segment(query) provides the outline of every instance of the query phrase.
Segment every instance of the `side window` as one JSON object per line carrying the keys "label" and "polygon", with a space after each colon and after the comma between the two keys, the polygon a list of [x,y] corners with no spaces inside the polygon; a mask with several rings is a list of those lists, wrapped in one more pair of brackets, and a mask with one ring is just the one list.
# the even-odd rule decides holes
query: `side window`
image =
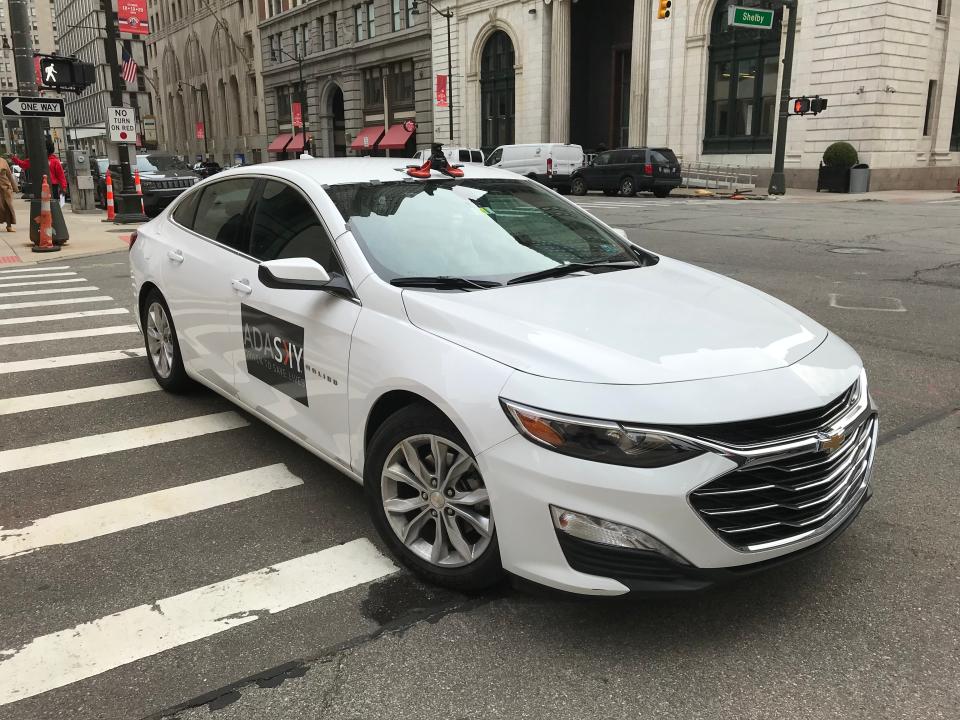
{"label": "side window", "polygon": [[621,164],[629,162],[630,155],[629,151],[617,151],[612,153],[610,162],[614,164]]}
{"label": "side window", "polygon": [[602,166],[606,165],[610,163],[610,153],[605,152],[599,154],[595,157],[594,164],[596,166]]}
{"label": "side window", "polygon": [[469,152],[471,156],[471,161],[475,163],[484,163],[483,153],[479,150],[473,150]]}
{"label": "side window", "polygon": [[629,162],[632,164],[644,164],[646,161],[646,157],[644,151],[635,151],[630,154]]}
{"label": "side window", "polygon": [[471,160],[470,155],[470,151],[465,149],[460,149],[458,154],[459,154],[458,162],[470,162]]}
{"label": "side window", "polygon": [[202,191],[200,192],[187,192],[186,196],[179,201],[172,214],[173,219],[182,226],[187,228],[192,229],[198,200]]}
{"label": "side window", "polygon": [[502,156],[502,148],[498,148],[486,159],[486,165],[491,166],[498,164],[501,160]]}
{"label": "side window", "polygon": [[343,274],[343,270],[333,249],[332,242],[312,207],[299,191],[284,183],[270,180],[265,182],[262,193],[256,204],[252,221],[252,255],[261,260],[302,257],[313,259],[325,268],[329,274]]}
{"label": "side window", "polygon": [[218,182],[205,187],[197,205],[196,219],[193,228],[197,233],[241,252],[248,253],[248,236],[244,229],[244,215],[250,192],[256,180],[249,178],[239,178]]}

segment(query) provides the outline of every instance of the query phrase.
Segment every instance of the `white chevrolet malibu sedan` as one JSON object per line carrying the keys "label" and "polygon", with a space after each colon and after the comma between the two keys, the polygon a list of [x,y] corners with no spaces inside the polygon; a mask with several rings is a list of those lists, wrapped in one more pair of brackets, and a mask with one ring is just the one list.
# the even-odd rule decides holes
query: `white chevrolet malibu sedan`
{"label": "white chevrolet malibu sedan", "polygon": [[401,158],[283,161],[227,171],[200,183],[140,230],[129,252],[135,301],[153,375],[171,393],[197,382],[229,399],[364,486],[375,528],[401,561],[428,580],[463,590],[481,590],[509,574],[561,590],[597,595],[700,589],[759,570],[826,545],[850,524],[868,499],[878,425],[861,360],[845,342],[811,319],[772,297],[723,276],[647,251],[567,200],[523,177],[479,166],[410,168]]}

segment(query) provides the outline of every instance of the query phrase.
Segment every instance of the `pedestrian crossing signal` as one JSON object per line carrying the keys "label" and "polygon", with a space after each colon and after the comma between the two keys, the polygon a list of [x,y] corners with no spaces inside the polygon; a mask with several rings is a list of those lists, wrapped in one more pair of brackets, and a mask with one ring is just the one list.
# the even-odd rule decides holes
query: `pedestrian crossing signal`
{"label": "pedestrian crossing signal", "polygon": [[803,115],[810,111],[810,99],[806,97],[800,97],[793,100],[793,113],[796,115]]}
{"label": "pedestrian crossing signal", "polygon": [[658,19],[668,19],[670,16],[671,0],[659,0],[659,6],[657,15]]}
{"label": "pedestrian crossing signal", "polygon": [[803,115],[810,113],[816,115],[825,110],[829,99],[818,96],[812,97],[802,96],[791,99],[791,111],[793,115]]}

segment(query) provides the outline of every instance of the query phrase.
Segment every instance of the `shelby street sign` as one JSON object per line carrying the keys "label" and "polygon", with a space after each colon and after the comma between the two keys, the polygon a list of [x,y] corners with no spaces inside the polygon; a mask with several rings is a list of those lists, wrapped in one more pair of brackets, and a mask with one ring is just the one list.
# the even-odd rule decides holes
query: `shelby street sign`
{"label": "shelby street sign", "polygon": [[728,22],[730,26],[769,30],[773,28],[774,11],[770,10],[735,6],[729,6],[728,11]]}
{"label": "shelby street sign", "polygon": [[64,117],[64,102],[60,99],[45,99],[34,97],[1,96],[3,116],[20,117]]}

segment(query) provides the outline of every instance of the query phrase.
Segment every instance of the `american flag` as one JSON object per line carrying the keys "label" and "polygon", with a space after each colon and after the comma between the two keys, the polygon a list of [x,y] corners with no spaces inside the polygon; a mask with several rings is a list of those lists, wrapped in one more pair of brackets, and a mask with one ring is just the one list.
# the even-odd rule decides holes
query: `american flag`
{"label": "american flag", "polygon": [[130,54],[124,48],[122,51],[122,60],[121,75],[125,82],[130,83],[136,82],[137,76],[138,66]]}

